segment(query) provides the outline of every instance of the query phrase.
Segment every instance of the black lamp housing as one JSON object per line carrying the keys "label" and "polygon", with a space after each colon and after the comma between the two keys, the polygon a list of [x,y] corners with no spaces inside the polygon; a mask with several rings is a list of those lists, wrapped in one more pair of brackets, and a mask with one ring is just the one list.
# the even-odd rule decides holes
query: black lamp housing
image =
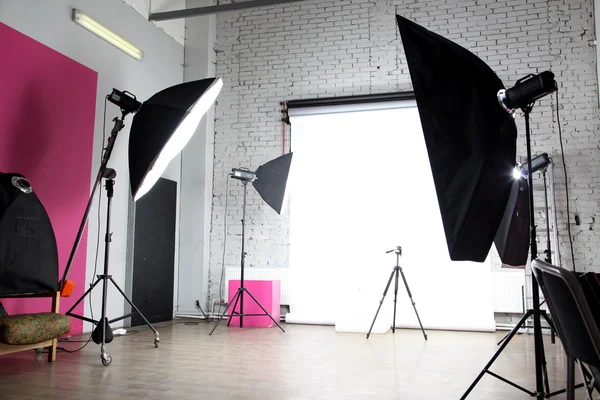
{"label": "black lamp housing", "polygon": [[[532,168],[533,173],[537,172],[546,168],[552,163],[552,160],[547,153],[542,153],[532,158],[531,162]],[[522,164],[518,164],[516,168],[519,173],[520,177],[527,178],[528,174],[528,163],[526,162]]]}

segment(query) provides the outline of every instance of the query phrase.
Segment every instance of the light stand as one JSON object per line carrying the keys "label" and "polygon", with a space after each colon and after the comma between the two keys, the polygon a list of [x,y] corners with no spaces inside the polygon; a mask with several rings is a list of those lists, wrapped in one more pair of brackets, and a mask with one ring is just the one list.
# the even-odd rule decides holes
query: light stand
{"label": "light stand", "polygon": [[[155,335],[154,345],[158,348],[159,334],[108,274],[109,251],[111,239],[110,226],[110,215],[112,202],[115,172],[106,168],[118,134],[123,129],[125,117],[129,114],[135,114],[129,136],[129,179],[134,202],[138,200],[151,189],[161,176],[171,161],[187,144],[195,132],[204,115],[213,104],[223,85],[223,81],[216,77],[183,83],[161,90],[142,104],[132,93],[115,89],[105,99],[121,108],[122,116],[114,119],[114,125],[101,161],[100,167],[61,282],[61,293],[69,294],[75,283],[66,280],[87,223],[94,195],[103,178],[107,179],[106,185],[108,198],[107,223],[105,242],[104,272],[65,314],[97,325],[92,335],[93,341],[101,345],[101,362],[106,366],[110,364],[112,358],[106,353],[105,344],[113,340],[109,323],[121,320],[133,315],[133,312],[110,321],[106,317],[107,280],[111,281],[136,313],[140,315]],[[102,316],[99,321],[73,314],[74,309],[93,289],[101,280],[103,284]]]}
{"label": "light stand", "polygon": [[[546,216],[546,249],[544,250],[545,258],[545,262],[552,264],[552,252],[550,234],[550,216],[548,200],[547,174],[547,166],[541,170],[543,176],[544,188],[544,196]],[[555,333],[554,329],[550,326],[551,336],[551,341],[554,345],[555,341]],[[553,228],[556,230],[556,223]],[[558,242],[554,245],[558,246]]]}
{"label": "light stand", "polygon": [[[90,287],[73,305],[66,313],[66,315],[95,324],[96,328],[94,329],[93,338],[96,343],[101,345],[101,358],[103,365],[108,366],[112,360],[111,356],[106,352],[107,332],[109,335],[108,343],[112,340],[112,335],[109,324],[122,320],[131,316],[135,313],[139,314],[149,328],[153,331],[155,336],[154,345],[158,348],[159,340],[159,334],[156,330],[144,316],[112,278],[109,274],[109,259],[110,245],[112,237],[110,230],[110,224],[114,182],[116,175],[115,171],[107,168],[107,164],[113,149],[115,141],[119,131],[124,127],[124,118],[128,113],[123,110],[121,118],[114,118],[115,124],[111,132],[103,157],[98,175],[91,194],[85,214],[76,239],[68,266],[63,278],[64,284],[70,266],[85,227],[95,192],[102,179],[106,179],[106,189],[108,201],[107,209],[105,243],[104,267],[103,274],[97,275],[97,279]],[[101,318],[96,320],[75,314],[72,312],[81,302],[101,281],[103,285]],[[107,295],[108,284],[107,280],[110,280],[124,298],[135,311],[120,317],[110,320],[106,317]]]}
{"label": "light stand", "polygon": [[[500,347],[460,399],[465,399],[470,393],[480,380],[486,373],[522,391],[539,400],[555,396],[566,392],[566,388],[554,392],[550,392],[549,387],[549,383],[543,344],[543,339],[541,323],[541,317],[545,319],[553,331],[555,331],[554,325],[544,310],[540,310],[539,289],[538,282],[532,273],[532,279],[533,309],[528,310],[513,329],[505,338]],[[511,340],[526,323],[530,317],[533,317],[534,323],[535,370],[536,382],[536,387],[535,391],[531,391],[499,375],[488,370]],[[534,214],[533,181],[532,173],[528,173],[528,182],[530,217],[530,252],[532,261],[538,258],[536,230]],[[526,139],[528,171],[532,171],[531,158],[531,146],[529,116],[532,109],[532,105],[528,105],[522,108],[525,117]]]}
{"label": "light stand", "polygon": [[545,262],[552,264],[551,248],[550,229],[550,217],[548,199],[547,174],[547,167],[542,169],[544,188],[544,196],[546,216],[546,250],[544,251],[545,257]]}
{"label": "light stand", "polygon": [[[239,327],[243,328],[243,318],[246,316],[268,316],[277,326],[282,332],[286,332],[272,316],[251,293],[244,285],[244,276],[245,258],[246,254],[245,249],[245,218],[248,180],[242,180],[244,190],[243,191],[242,225],[241,262],[241,273],[240,286],[235,294],[229,302],[227,307],[217,320],[209,335],[212,335],[224,317],[228,316],[229,317],[227,326],[229,326],[233,317],[238,315],[239,319]],[[244,314],[244,294],[247,294],[261,309],[265,313],[261,314]],[[235,311],[238,301],[240,304],[240,312]],[[233,305],[232,311],[230,315],[226,314]]]}
{"label": "light stand", "polygon": [[106,170],[108,162],[111,156],[118,133],[124,128],[124,118],[130,113],[123,110],[120,118],[116,117],[113,119],[114,125],[108,140],[94,184],[81,222],[78,230],[74,244],[69,257],[65,271],[64,271],[61,283],[63,285],[67,282],[67,278],[72,265],[84,232],[88,221],[95,194],[102,180]]}
{"label": "light stand", "polygon": [[395,333],[396,319],[396,311],[398,287],[399,275],[401,275],[409,297],[413,307],[425,340],[427,340],[427,336],[422,325],[419,315],[417,311],[415,302],[414,301],[402,268],[400,265],[399,260],[402,253],[401,247],[397,245],[396,249],[389,250],[385,253],[387,254],[395,251],[397,262],[389,278],[374,318],[366,337],[368,340],[388,291],[393,278],[395,279],[394,296],[394,307],[392,328],[392,332]]}

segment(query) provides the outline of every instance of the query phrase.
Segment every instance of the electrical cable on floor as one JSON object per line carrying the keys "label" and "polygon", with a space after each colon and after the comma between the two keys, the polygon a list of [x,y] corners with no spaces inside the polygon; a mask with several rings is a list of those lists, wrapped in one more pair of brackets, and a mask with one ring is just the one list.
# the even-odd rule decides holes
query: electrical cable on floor
{"label": "electrical cable on floor", "polygon": [[210,317],[206,314],[201,306],[199,301],[196,301],[196,306],[201,312],[205,318],[209,318]]}
{"label": "electrical cable on floor", "polygon": [[[81,348],[74,350],[70,350],[63,347],[57,347],[57,351],[58,350],[68,353],[75,353],[80,351],[87,346],[91,340],[91,336],[89,340],[80,340],[58,339],[59,343],[85,343]],[[186,326],[199,326],[201,322],[193,321],[176,321],[171,323],[160,326],[155,326],[156,329],[162,329],[174,326],[175,325],[183,324]],[[148,331],[128,330],[127,333],[120,335],[114,335],[115,339],[122,337],[133,336],[145,333],[149,333],[153,335],[153,332],[149,330]],[[38,354],[43,353],[48,353],[48,350],[39,351],[35,350]],[[208,320],[204,320],[203,322],[208,322]]]}
{"label": "electrical cable on floor", "polygon": [[224,277],[225,273],[225,258],[226,254],[227,232],[227,212],[228,208],[229,186],[229,181],[232,174],[227,174],[226,187],[225,207],[224,216],[224,231],[223,248],[222,261],[221,274],[219,286],[219,301],[223,300],[222,294]]}
{"label": "electrical cable on floor", "polygon": [[566,206],[567,212],[567,227],[569,239],[571,255],[572,263],[574,272],[576,271],[576,267],[574,255],[574,249],[572,236],[571,232],[570,217],[569,194],[569,190],[567,170],[565,161],[565,157],[561,125],[559,107],[560,109],[559,98],[559,90],[556,93],[556,104],[557,120],[559,132],[559,136],[562,162],[565,179]]}

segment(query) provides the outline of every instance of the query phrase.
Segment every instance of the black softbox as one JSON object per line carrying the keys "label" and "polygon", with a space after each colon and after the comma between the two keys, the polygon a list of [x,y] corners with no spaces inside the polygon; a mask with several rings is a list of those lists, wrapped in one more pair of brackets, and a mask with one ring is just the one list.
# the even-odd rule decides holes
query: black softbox
{"label": "black softbox", "polygon": [[451,259],[482,262],[486,259],[505,212],[512,185],[512,174],[516,158],[516,128],[513,118],[497,103],[497,92],[504,87],[497,75],[479,58],[460,46],[398,15],[397,20],[414,89],[434,180],[449,253]]}
{"label": "black softbox", "polygon": [[515,179],[513,182],[507,206],[499,228],[496,234],[494,241],[504,268],[524,268],[526,264],[529,253],[529,240],[530,236],[529,219],[529,210],[528,183],[526,179]]}
{"label": "black softbox", "polygon": [[4,296],[17,294],[53,292],[58,291],[58,252],[54,232],[48,214],[29,184],[22,175],[10,173],[0,173],[0,295]]}

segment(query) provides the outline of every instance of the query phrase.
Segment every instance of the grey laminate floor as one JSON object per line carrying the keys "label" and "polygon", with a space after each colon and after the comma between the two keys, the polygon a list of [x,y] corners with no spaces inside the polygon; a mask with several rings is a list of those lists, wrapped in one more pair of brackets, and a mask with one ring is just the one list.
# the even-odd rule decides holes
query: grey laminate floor
{"label": "grey laminate floor", "polygon": [[[33,352],[13,354],[0,357],[0,399],[62,399],[295,399],[458,399],[496,349],[496,343],[505,332],[495,334],[429,331],[429,341],[425,342],[419,331],[397,330],[395,335],[372,336],[368,341],[363,335],[335,334],[333,327],[287,325],[285,334],[275,329],[244,329],[220,327],[212,337],[208,336],[210,324],[201,321],[198,325],[176,325],[160,324],[161,342],[159,348],[153,348],[153,336],[145,328],[135,335],[117,338],[108,347],[113,359],[111,366],[105,367],[100,363],[99,346],[92,343],[78,354],[59,353],[58,362],[51,366]],[[533,342],[531,336],[523,335],[514,339],[493,370],[533,390]],[[489,376],[484,378],[469,399],[531,399],[527,395]],[[546,337],[548,365],[553,389],[563,387],[565,358],[559,344],[553,346]],[[585,398],[580,389],[577,399]],[[76,344],[66,344],[70,348],[76,348]]]}

